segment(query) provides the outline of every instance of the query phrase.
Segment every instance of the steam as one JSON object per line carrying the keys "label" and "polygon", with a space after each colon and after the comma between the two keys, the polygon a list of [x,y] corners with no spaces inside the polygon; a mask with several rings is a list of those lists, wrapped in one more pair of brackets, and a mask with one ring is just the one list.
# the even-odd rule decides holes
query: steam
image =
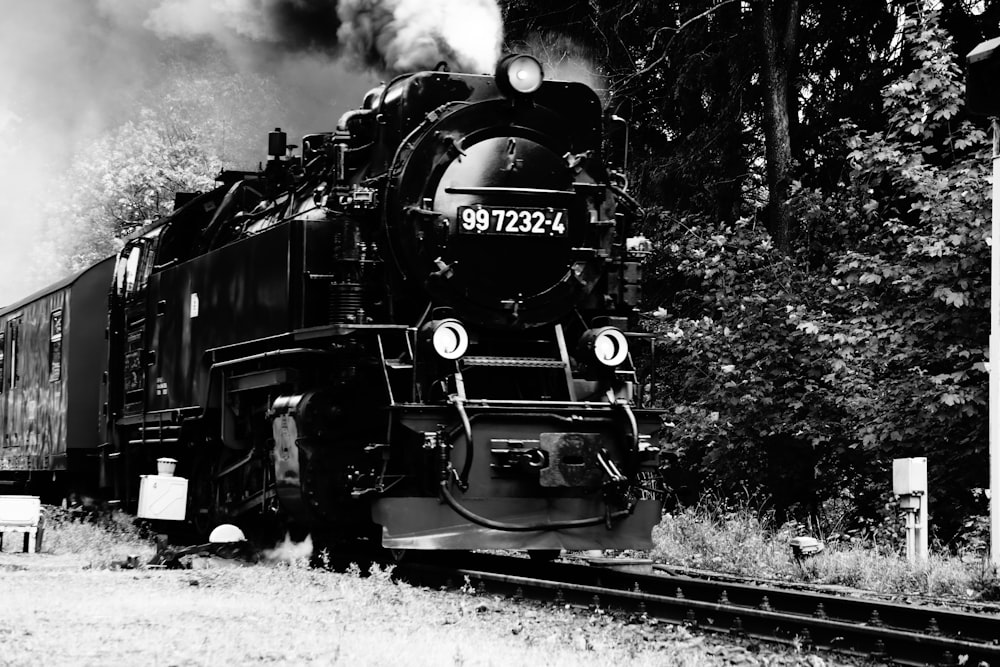
{"label": "steam", "polygon": [[391,75],[410,71],[435,68],[442,61],[447,62],[453,70],[480,73],[491,72],[499,56],[502,40],[502,20],[499,8],[494,0],[442,0],[434,3],[421,0],[341,0],[337,11],[342,24],[337,34],[346,49],[363,64]]}
{"label": "steam", "polygon": [[295,542],[291,539],[290,535],[286,533],[284,540],[276,545],[274,549],[268,549],[264,551],[263,556],[266,561],[274,563],[280,562],[287,563],[294,563],[308,560],[312,555],[314,546],[311,535],[307,535],[302,542]]}
{"label": "steam", "polygon": [[322,52],[332,55],[346,52],[361,65],[389,75],[430,68],[445,60],[453,70],[481,73],[491,71],[499,56],[502,40],[502,16],[496,0],[230,0],[215,3],[202,0],[98,0],[101,10],[126,24],[139,25],[164,39],[177,38],[188,40],[209,39],[221,45],[232,55],[243,58],[269,49],[273,52]]}
{"label": "steam", "polygon": [[549,32],[537,32],[529,35],[525,42],[516,46],[516,51],[533,55],[543,64],[546,79],[581,82],[596,90],[604,100],[608,81],[607,77],[593,59],[587,48],[566,35]]}
{"label": "steam", "polygon": [[210,38],[233,50],[238,50],[242,41],[275,45],[279,51],[324,51],[332,53],[337,46],[336,34],[339,23],[334,0],[226,0],[222,2],[207,2],[203,0],[102,0],[106,7],[114,4],[115,13],[134,12],[133,4],[137,1],[147,7],[141,24],[161,38],[176,38],[189,39]]}

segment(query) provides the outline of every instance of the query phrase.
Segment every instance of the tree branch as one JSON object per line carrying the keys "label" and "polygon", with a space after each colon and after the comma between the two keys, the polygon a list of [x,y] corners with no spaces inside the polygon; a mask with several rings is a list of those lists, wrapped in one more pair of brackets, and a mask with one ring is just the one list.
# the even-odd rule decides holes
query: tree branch
{"label": "tree branch", "polygon": [[737,0],[723,0],[723,1],[686,21],[676,28],[664,26],[658,29],[654,34],[650,48],[655,47],[656,40],[662,32],[670,30],[674,33],[664,47],[663,52],[658,58],[641,70],[629,76],[627,81],[643,75],[651,71],[667,58],[669,48],[673,41],[680,32],[693,23],[713,13],[720,8]]}

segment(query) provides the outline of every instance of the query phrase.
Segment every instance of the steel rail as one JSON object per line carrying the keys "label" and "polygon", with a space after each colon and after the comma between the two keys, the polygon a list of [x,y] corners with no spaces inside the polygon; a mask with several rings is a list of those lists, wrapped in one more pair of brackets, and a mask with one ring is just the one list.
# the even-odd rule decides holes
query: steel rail
{"label": "steel rail", "polygon": [[414,583],[457,586],[466,580],[483,590],[571,605],[624,611],[738,637],[797,644],[804,647],[870,657],[886,662],[904,665],[1000,665],[1000,616],[979,614],[937,607],[915,606],[814,592],[700,579],[666,574],[635,574],[593,566],[538,562],[517,558],[466,553],[449,561],[403,563],[397,567],[396,574]]}

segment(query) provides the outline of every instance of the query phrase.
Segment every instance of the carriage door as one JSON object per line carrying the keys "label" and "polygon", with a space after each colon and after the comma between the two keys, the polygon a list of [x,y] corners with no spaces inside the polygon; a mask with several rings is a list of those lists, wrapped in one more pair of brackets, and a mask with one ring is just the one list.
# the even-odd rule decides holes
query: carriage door
{"label": "carriage door", "polygon": [[17,388],[20,382],[20,371],[19,354],[21,317],[17,316],[7,320],[6,327],[0,326],[0,413],[2,413],[2,429],[0,447],[15,447],[19,445],[17,437],[23,422],[20,418],[22,402],[17,399]]}

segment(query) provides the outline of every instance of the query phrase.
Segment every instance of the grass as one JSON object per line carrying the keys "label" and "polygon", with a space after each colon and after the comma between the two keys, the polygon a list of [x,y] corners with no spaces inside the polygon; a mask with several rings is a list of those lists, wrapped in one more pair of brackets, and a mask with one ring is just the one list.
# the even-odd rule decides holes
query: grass
{"label": "grass", "polygon": [[[666,516],[654,531],[654,548],[649,556],[665,564],[757,578],[852,587],[889,595],[922,595],[980,601],[1000,601],[1000,576],[981,554],[965,553],[955,556],[932,552],[926,563],[909,563],[889,541],[827,541],[824,552],[800,562],[792,557],[789,542],[802,529],[794,524],[777,525],[767,507],[749,496],[728,502],[716,497],[707,497],[697,505]],[[83,523],[59,508],[45,507],[42,553],[71,558],[91,569],[110,569],[135,554],[141,562],[147,562],[156,550],[152,541],[126,514],[117,511]],[[308,561],[309,548],[286,542],[263,554],[265,561],[301,566]],[[19,549],[21,540],[13,539],[3,549],[9,552]]]}
{"label": "grass", "polygon": [[777,525],[771,512],[748,497],[730,503],[711,497],[694,506],[666,516],[654,532],[654,547],[650,557],[667,564],[758,578],[846,586],[889,595],[922,595],[984,601],[1000,600],[1000,580],[995,569],[980,554],[969,552],[951,555],[932,552],[926,563],[909,563],[892,542],[883,536],[881,540],[835,539],[826,543],[824,551],[801,561],[794,559],[788,542],[803,530],[796,524]]}
{"label": "grass", "polygon": [[706,654],[710,644],[680,628],[660,629],[656,638],[611,619],[580,618],[567,611],[530,609],[485,596],[430,592],[391,582],[387,576],[360,577],[293,567],[263,566],[199,571],[86,571],[63,577],[59,586],[24,571],[0,575],[6,602],[0,609],[1,637],[9,637],[3,657],[4,665],[200,664],[447,665],[578,665],[591,660],[601,664],[676,665],[727,664]]}
{"label": "grass", "polygon": [[[375,568],[367,578],[360,578],[355,567],[346,574],[310,568],[302,545],[285,544],[266,561],[252,567],[181,570],[121,570],[110,567],[81,567],[80,562],[107,563],[116,555],[151,546],[123,515],[101,524],[81,524],[56,515],[48,523],[46,554],[4,554],[0,559],[0,586],[6,603],[0,606],[0,663],[7,665],[201,664],[446,665],[540,665],[627,664],[637,667],[658,665],[825,664],[818,659],[795,650],[775,653],[770,647],[724,644],[714,637],[693,635],[689,630],[595,610],[579,612],[569,608],[516,603],[469,589],[457,593],[427,590],[392,581],[392,568]],[[43,563],[68,553],[82,557],[74,563],[63,561],[56,569]]]}

